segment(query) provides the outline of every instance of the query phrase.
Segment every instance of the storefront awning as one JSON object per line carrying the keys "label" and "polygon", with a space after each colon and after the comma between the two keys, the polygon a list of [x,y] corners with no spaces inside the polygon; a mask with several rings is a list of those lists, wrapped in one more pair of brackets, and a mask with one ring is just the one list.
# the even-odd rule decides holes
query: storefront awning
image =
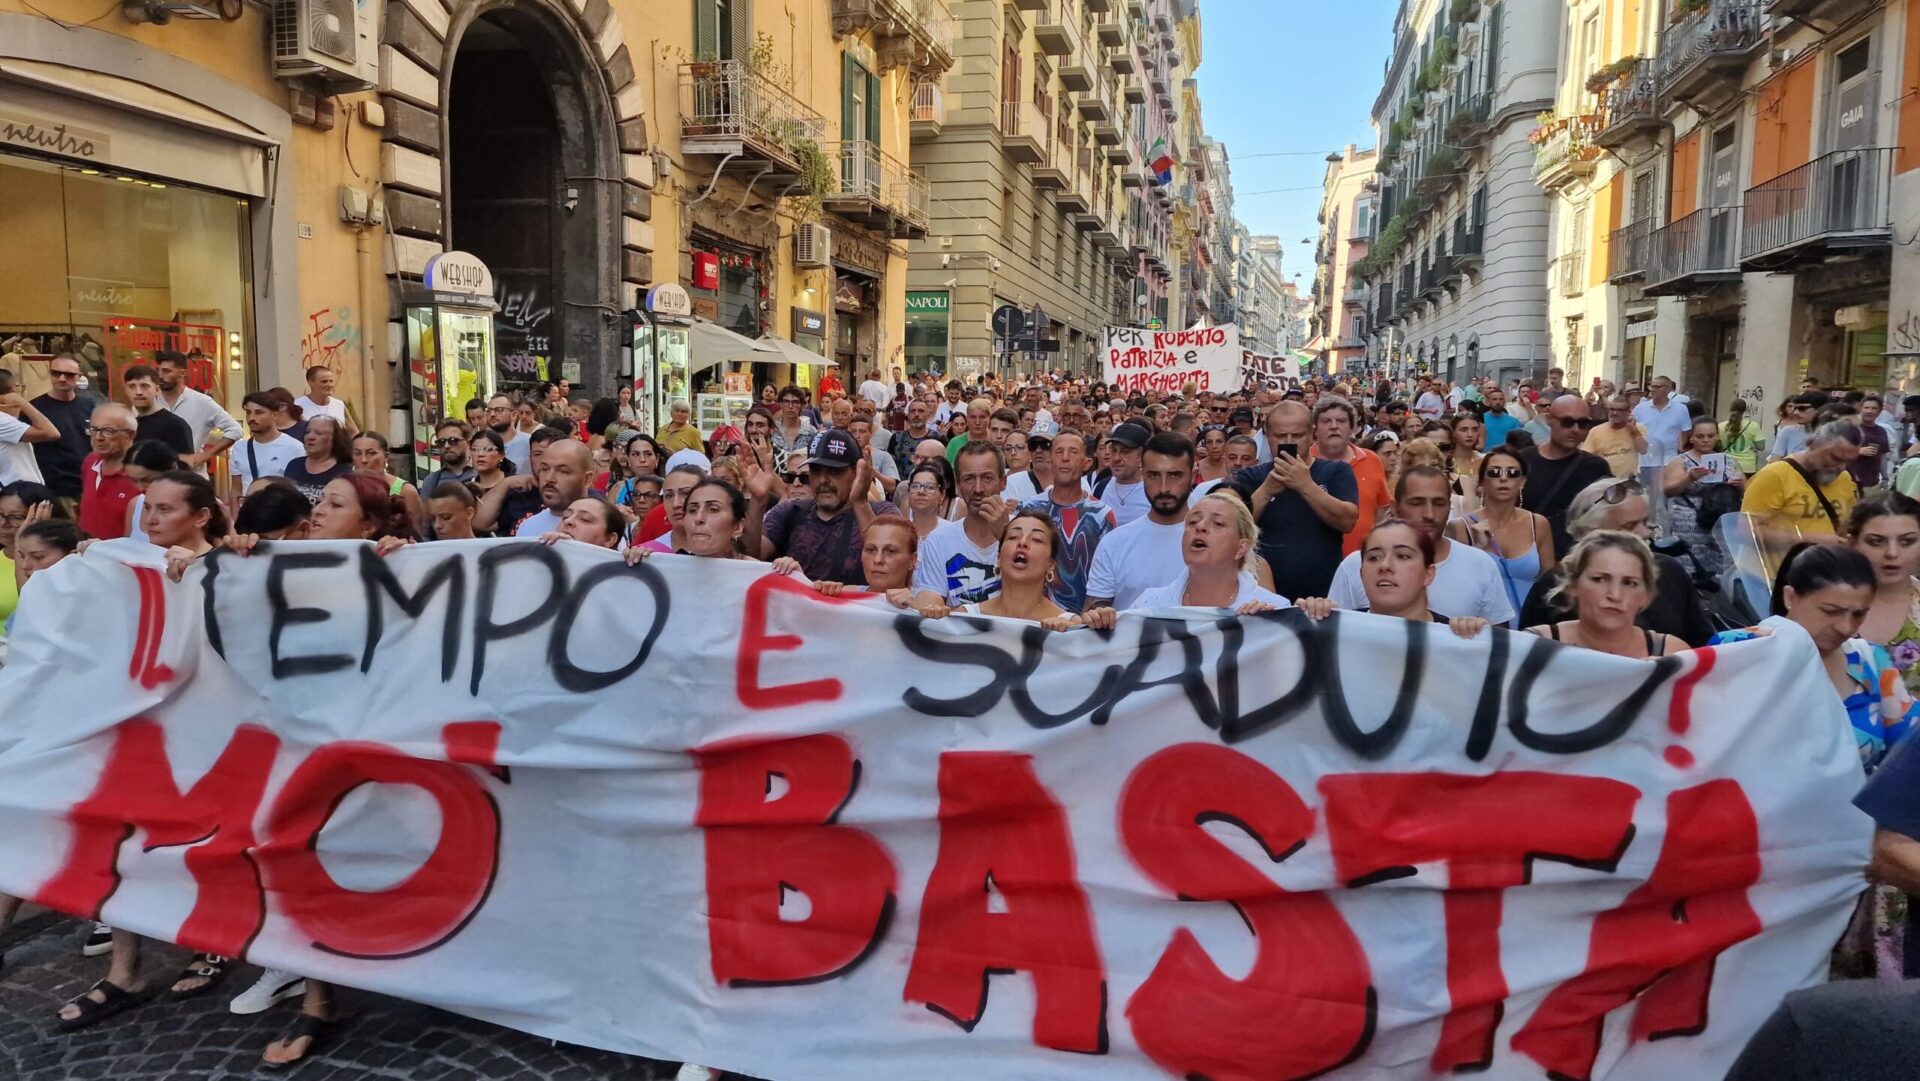
{"label": "storefront awning", "polygon": [[44,61],[0,58],[0,84],[7,86],[0,98],[0,117],[16,137],[0,143],[0,150],[10,143],[99,168],[173,179],[257,197],[267,192],[266,153],[276,142],[268,135],[218,109],[126,77]]}
{"label": "storefront awning", "polygon": [[705,319],[696,319],[689,327],[689,369],[696,372],[725,362],[777,362],[781,360],[777,350],[761,341],[750,338]]}
{"label": "storefront awning", "polygon": [[[816,353],[790,341],[772,336],[767,336],[758,340],[757,345],[761,348],[749,356],[744,355],[735,359],[742,362],[769,363],[797,365],[838,366],[834,359]],[[770,347],[779,355],[770,357],[763,351]]]}

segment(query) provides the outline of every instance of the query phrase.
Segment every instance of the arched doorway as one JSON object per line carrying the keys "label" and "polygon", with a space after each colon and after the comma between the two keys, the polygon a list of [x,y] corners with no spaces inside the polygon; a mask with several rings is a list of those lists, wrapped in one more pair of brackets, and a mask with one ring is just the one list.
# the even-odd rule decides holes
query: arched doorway
{"label": "arched doorway", "polygon": [[539,0],[476,4],[450,34],[452,61],[443,75],[444,187],[444,244],[479,256],[493,271],[501,309],[495,323],[500,386],[529,388],[544,378],[567,377],[592,396],[613,394],[617,363],[620,264],[621,166],[614,111],[593,52],[569,17]]}

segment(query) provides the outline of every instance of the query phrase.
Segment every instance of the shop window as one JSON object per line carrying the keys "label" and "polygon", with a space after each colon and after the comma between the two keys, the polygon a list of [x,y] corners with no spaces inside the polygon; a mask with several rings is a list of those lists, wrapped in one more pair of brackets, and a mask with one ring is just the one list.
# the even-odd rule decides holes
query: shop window
{"label": "shop window", "polygon": [[[0,293],[0,342],[24,334],[30,341],[14,348],[72,352],[90,367],[94,394],[114,385],[113,375],[132,363],[150,363],[158,350],[189,353],[189,381],[237,415],[247,390],[251,314],[246,201],[225,194],[13,158],[0,158],[0,209],[15,253],[30,253],[31,273],[24,264]],[[357,362],[361,347],[358,313],[342,307],[311,312],[300,343],[303,365],[342,366]],[[28,385],[29,397],[47,389]]]}

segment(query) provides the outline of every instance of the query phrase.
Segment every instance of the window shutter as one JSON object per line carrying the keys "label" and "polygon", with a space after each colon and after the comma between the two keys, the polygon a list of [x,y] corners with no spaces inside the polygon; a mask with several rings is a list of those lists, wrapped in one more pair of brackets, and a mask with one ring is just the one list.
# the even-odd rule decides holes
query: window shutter
{"label": "window shutter", "polygon": [[694,18],[694,55],[697,60],[720,59],[717,0],[693,0]]}
{"label": "window shutter", "polygon": [[1488,22],[1484,52],[1486,79],[1486,88],[1490,94],[1497,95],[1499,91],[1499,72],[1502,41],[1502,29],[1504,21],[1504,4],[1490,6],[1486,16]]}
{"label": "window shutter", "polygon": [[728,6],[731,58],[746,59],[751,57],[755,43],[752,12],[752,0],[730,0]]}
{"label": "window shutter", "polygon": [[877,152],[880,139],[880,121],[882,110],[880,104],[880,78],[871,72],[862,72],[866,81],[866,93],[867,109],[865,138],[875,146]]}
{"label": "window shutter", "polygon": [[842,114],[841,137],[845,140],[856,140],[861,138],[856,110],[857,92],[861,86],[864,74],[851,55],[843,54],[842,103]]}

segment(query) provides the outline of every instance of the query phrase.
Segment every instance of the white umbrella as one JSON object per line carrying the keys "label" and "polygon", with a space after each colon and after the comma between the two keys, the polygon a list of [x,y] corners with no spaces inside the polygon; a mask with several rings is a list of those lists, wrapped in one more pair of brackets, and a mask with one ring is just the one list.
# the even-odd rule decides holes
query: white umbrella
{"label": "white umbrella", "polygon": [[770,348],[779,355],[774,357],[757,352],[750,356],[743,356],[731,359],[764,363],[779,363],[838,366],[834,359],[813,352],[790,341],[769,335],[758,340],[756,344],[761,349]]}

